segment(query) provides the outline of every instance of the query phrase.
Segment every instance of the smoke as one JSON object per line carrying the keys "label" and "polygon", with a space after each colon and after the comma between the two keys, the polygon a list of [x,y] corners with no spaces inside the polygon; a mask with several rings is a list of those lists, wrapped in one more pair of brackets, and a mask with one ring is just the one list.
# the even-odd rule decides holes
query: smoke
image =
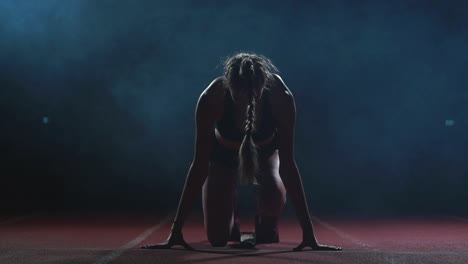
{"label": "smoke", "polygon": [[[296,155],[307,193],[311,192],[313,201],[329,201],[313,207],[322,210],[402,211],[419,208],[427,202],[437,207],[423,210],[445,210],[437,195],[445,196],[452,205],[447,210],[457,210],[456,197],[462,195],[461,185],[466,184],[466,117],[468,96],[465,63],[468,59],[466,6],[463,2],[417,1],[314,1],[306,3],[236,3],[220,1],[193,1],[151,2],[71,0],[18,1],[6,0],[0,2],[0,60],[1,110],[6,124],[4,142],[10,142],[6,152],[13,161],[34,165],[40,155],[44,162],[24,172],[29,175],[38,170],[45,176],[43,186],[50,185],[62,189],[55,195],[69,199],[110,199],[124,196],[131,203],[135,194],[150,202],[169,196],[177,200],[193,155],[195,127],[194,112],[198,96],[214,78],[222,74],[220,64],[223,57],[239,51],[251,51],[268,56],[281,69],[281,75],[295,96],[298,113],[296,133]],[[447,127],[446,120],[453,120],[453,125]]]}

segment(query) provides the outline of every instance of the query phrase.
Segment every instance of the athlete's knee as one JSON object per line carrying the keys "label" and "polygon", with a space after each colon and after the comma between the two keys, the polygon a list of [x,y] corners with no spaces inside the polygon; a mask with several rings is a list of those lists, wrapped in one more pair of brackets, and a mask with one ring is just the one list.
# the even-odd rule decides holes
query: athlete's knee
{"label": "athlete's knee", "polygon": [[260,201],[259,202],[259,210],[261,215],[276,216],[280,215],[286,203],[286,195],[284,195],[280,192],[270,192],[270,193],[261,197],[259,197]]}
{"label": "athlete's knee", "polygon": [[262,199],[267,203],[272,205],[275,207],[279,207],[283,206],[286,202],[286,192],[280,188],[276,186],[272,186],[268,188],[264,188],[262,191],[261,198]]}

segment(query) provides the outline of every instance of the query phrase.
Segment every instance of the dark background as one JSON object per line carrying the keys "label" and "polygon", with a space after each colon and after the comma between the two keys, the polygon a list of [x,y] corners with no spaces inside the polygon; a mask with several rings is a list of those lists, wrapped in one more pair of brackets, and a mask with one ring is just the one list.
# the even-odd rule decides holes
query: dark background
{"label": "dark background", "polygon": [[[221,59],[240,51],[253,52],[267,56],[277,65],[284,80],[295,96],[297,109],[296,158],[312,213],[349,214],[466,214],[468,175],[467,138],[468,62],[468,8],[464,1],[310,1],[306,4],[301,1],[252,1],[245,3],[230,1],[188,1],[46,0],[1,0],[0,5],[0,83],[1,211],[98,209],[102,210],[125,209],[158,210],[175,209],[194,152],[194,112],[198,96],[214,78],[222,74]],[[242,197],[244,204],[253,203],[249,197]]]}

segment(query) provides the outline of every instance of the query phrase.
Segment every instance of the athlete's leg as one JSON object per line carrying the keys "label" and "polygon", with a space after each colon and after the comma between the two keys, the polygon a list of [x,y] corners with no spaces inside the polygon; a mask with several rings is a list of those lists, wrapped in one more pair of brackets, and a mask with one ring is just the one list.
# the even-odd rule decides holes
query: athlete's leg
{"label": "athlete's leg", "polygon": [[271,156],[264,160],[260,160],[260,171],[258,176],[259,186],[256,186],[254,190],[257,204],[257,213],[262,216],[279,216],[283,210],[286,200],[286,190],[279,174],[279,158],[278,153],[276,150]]}
{"label": "athlete's leg", "polygon": [[255,221],[255,225],[258,243],[269,243],[278,242],[279,238],[278,227],[278,220],[286,202],[286,190],[279,174],[279,160],[278,151],[275,151],[273,154],[265,159],[260,159],[260,171],[258,175],[258,180],[260,184],[254,188],[254,193],[256,198],[257,208],[257,213]]}
{"label": "athlete's leg", "polygon": [[204,223],[207,234],[208,240],[215,247],[225,246],[230,237],[230,235],[234,222],[233,212],[234,208],[234,201],[236,189],[236,170],[220,163],[212,162],[210,164],[209,174],[203,186],[203,194],[202,194],[204,218]]}

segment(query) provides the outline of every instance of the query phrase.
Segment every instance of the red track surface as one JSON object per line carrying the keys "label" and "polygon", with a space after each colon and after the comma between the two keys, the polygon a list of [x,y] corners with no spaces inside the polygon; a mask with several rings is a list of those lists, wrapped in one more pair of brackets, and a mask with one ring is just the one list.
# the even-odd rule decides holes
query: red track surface
{"label": "red track surface", "polygon": [[[426,218],[372,219],[342,219],[314,218],[314,225],[319,243],[343,246],[342,252],[320,252],[308,250],[293,253],[291,249],[299,244],[301,239],[301,230],[295,218],[282,218],[280,224],[280,244],[258,245],[256,249],[236,249],[229,246],[222,248],[213,248],[208,244],[204,231],[202,217],[196,214],[191,216],[183,230],[186,241],[194,247],[197,251],[189,251],[176,247],[172,250],[147,250],[139,249],[139,245],[163,242],[168,234],[172,217],[165,214],[153,215],[122,213],[118,214],[94,214],[58,215],[38,214],[26,217],[16,216],[0,216],[0,263],[154,263],[316,263],[468,263],[468,220],[454,217]],[[241,231],[253,231],[253,216],[241,216]]]}

